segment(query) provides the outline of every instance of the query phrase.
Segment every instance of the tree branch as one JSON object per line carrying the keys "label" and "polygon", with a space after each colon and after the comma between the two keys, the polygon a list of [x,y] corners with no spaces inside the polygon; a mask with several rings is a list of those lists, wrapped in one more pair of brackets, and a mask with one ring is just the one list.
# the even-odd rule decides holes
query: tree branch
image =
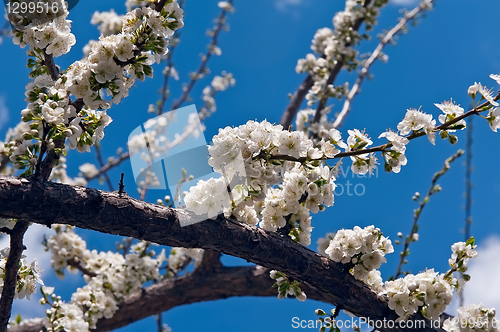
{"label": "tree branch", "polygon": [[16,292],[17,274],[22,253],[26,248],[23,244],[23,238],[25,233],[29,226],[29,222],[21,220],[18,220],[10,233],[10,251],[5,266],[5,273],[2,292],[0,300],[0,332],[4,332],[7,331],[7,326],[11,315],[12,305]]}
{"label": "tree branch", "polygon": [[[332,85],[334,82],[340,71],[344,65],[344,58],[338,60],[334,67],[332,69],[326,82],[325,89],[328,89],[328,85]],[[327,101],[328,97],[323,98],[319,101],[317,109],[312,121],[312,123],[316,123],[320,121],[322,113],[326,106]],[[364,16],[355,21],[352,27],[353,31],[358,31],[364,20]],[[363,6],[367,8],[371,1],[372,0],[366,0]],[[346,43],[345,47],[350,47],[352,43]]]}
{"label": "tree branch", "polygon": [[[379,297],[369,287],[346,272],[343,265],[332,261],[306,248],[284,236],[219,216],[216,220],[209,220],[182,227],[179,222],[189,223],[189,214],[183,210],[155,205],[127,197],[120,198],[117,193],[61,184],[9,177],[0,177],[0,217],[28,219],[33,222],[50,226],[53,223],[67,224],[86,229],[135,238],[169,246],[210,249],[251,261],[259,265],[284,272],[291,278],[305,282],[324,294],[329,302],[359,316],[368,317],[372,320],[397,319],[397,314],[388,308],[386,297]],[[436,331],[428,322],[425,331]],[[416,315],[411,319],[422,319],[421,315]],[[396,329],[393,331],[403,331],[406,329]]]}
{"label": "tree branch", "polygon": [[222,263],[220,261],[221,253],[216,251],[210,250],[205,250],[203,254],[203,257],[201,262],[194,272],[198,274],[208,274],[212,272],[221,270],[223,267]]}
{"label": "tree branch", "polygon": [[68,265],[69,265],[76,268],[84,274],[89,276],[92,277],[96,277],[97,275],[96,273],[87,269],[83,266],[82,266],[79,258],[78,257],[74,257],[72,258],[67,260]]}
{"label": "tree branch", "polygon": [[[166,279],[156,284],[146,287],[143,291],[131,295],[120,304],[119,309],[112,318],[99,320],[96,331],[106,331],[113,330],[144,318],[167,311],[178,306],[188,304],[240,296],[277,297],[277,291],[272,286],[274,282],[269,276],[269,270],[259,266],[251,267],[225,267],[215,273],[204,275],[194,273]],[[7,332],[39,332],[43,327],[43,321],[38,321],[10,328]],[[304,286],[303,290],[307,293],[308,298],[328,303],[328,298]]]}
{"label": "tree branch", "polygon": [[[99,143],[96,143],[95,146],[96,155],[99,165],[101,168],[101,170],[104,166],[105,165],[103,161],[101,152],[100,145]],[[110,178],[106,171],[105,170],[102,174],[104,177],[108,185],[110,191],[114,191],[112,183]]]}
{"label": "tree branch", "polygon": [[[312,87],[314,83],[314,80],[311,74],[309,74],[293,95],[281,119],[280,123],[284,129],[288,129],[290,126],[307,93]],[[332,84],[334,80],[338,74],[340,70],[343,65],[343,61],[339,61],[332,69],[330,74],[327,80],[327,84]],[[360,27],[364,20],[364,18],[360,18],[355,22],[353,26],[353,30],[357,31]],[[324,107],[324,104],[316,113],[313,122],[318,122],[319,120],[321,111]],[[368,0],[364,3],[366,7],[372,0]],[[319,118],[316,121],[316,116]]]}
{"label": "tree branch", "polygon": [[284,129],[288,129],[290,126],[307,93],[310,90],[314,83],[314,80],[311,74],[308,75],[295,92],[292,97],[289,104],[286,109],[282,116],[280,123]]}
{"label": "tree branch", "polygon": [[[312,159],[308,157],[296,157],[288,155],[268,155],[262,152],[258,156],[263,159],[295,161],[302,163],[307,161],[316,160],[331,160],[345,157],[368,154],[375,152],[382,152],[391,147],[393,143],[389,142],[389,143],[384,144],[366,149],[348,151],[339,153],[332,157],[328,158]],[[488,110],[489,109],[482,109],[490,104],[486,100],[485,102],[473,109],[451,120],[433,128],[433,131],[447,130],[452,128],[453,125],[466,118],[473,115],[477,115],[481,112]],[[426,136],[426,133],[422,130],[413,132],[409,135],[405,136],[409,141],[419,137]],[[500,91],[494,98],[494,100],[500,100]]]}
{"label": "tree branch", "polygon": [[371,66],[380,55],[384,47],[393,40],[394,36],[405,26],[407,22],[414,18],[422,11],[426,10],[428,7],[434,0],[424,0],[416,7],[411,11],[405,14],[404,17],[400,19],[399,23],[390,30],[384,37],[371,55],[365,63],[359,74],[359,75],[354,85],[347,96],[342,109],[333,124],[333,128],[339,128],[342,124],[343,121],[350,110],[350,106],[352,101],[359,91],[361,85]]}
{"label": "tree branch", "polygon": [[[217,25],[213,32],[212,39],[208,47],[208,51],[203,57],[200,66],[197,71],[192,77],[188,85],[181,96],[172,106],[172,110],[179,108],[182,104],[188,97],[197,80],[199,79],[200,75],[204,73],[206,66],[212,54],[212,50],[217,44],[217,40],[220,33],[225,23],[225,17],[227,13],[227,9],[223,9],[219,15]],[[232,5],[233,0],[226,1],[231,5]]]}
{"label": "tree branch", "polygon": [[94,179],[97,178],[103,174],[104,174],[113,167],[118,165],[125,160],[129,159],[130,155],[129,152],[124,152],[126,153],[122,153],[117,157],[119,158],[114,159],[113,162],[109,163],[109,162],[103,165],[96,174],[88,177],[84,175],[85,180],[89,181]]}
{"label": "tree branch", "polygon": [[437,180],[447,172],[450,168],[450,164],[458,158],[463,155],[463,150],[459,150],[454,154],[445,160],[443,168],[440,171],[436,172],[432,178],[431,185],[426,196],[423,200],[419,201],[419,208],[414,211],[414,221],[409,235],[406,236],[403,250],[400,254],[400,260],[394,279],[397,279],[401,274],[406,273],[402,271],[403,264],[406,264],[406,258],[409,254],[409,246],[413,240],[413,235],[418,232],[418,220],[421,215],[422,210],[429,201],[430,196],[438,192],[440,190],[436,190],[436,184]]}
{"label": "tree branch", "polygon": [[43,50],[44,60],[44,64],[46,67],[53,81],[57,81],[60,75],[60,74],[54,62],[54,60],[52,54],[48,54],[44,51]]}

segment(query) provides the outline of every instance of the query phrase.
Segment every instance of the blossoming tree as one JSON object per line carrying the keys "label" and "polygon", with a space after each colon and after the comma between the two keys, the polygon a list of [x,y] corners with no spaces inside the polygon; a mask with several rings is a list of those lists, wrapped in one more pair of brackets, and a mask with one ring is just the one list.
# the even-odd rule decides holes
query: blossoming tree
{"label": "blossoming tree", "polygon": [[[382,36],[376,49],[368,56],[360,57],[358,47],[368,37],[388,0],[347,0],[344,9],[334,14],[332,28],[320,28],[312,39],[311,52],[297,62],[296,71],[306,77],[291,98],[279,124],[257,120],[220,129],[210,143],[208,164],[222,177],[210,179],[151,203],[145,197],[159,175],[148,172],[136,196],[124,190],[123,177],[116,192],[108,172],[130,158],[130,153],[119,150],[118,156],[103,164],[100,147],[107,127],[113,125],[112,105],[124,102],[135,86],[153,75],[154,66],[164,63],[160,100],[148,109],[155,117],[166,113],[169,94],[169,79],[178,79],[172,56],[184,24],[183,1],[171,0],[126,0],[127,15],[97,11],[91,19],[102,34],[98,41],[90,41],[84,48],[85,57],[62,69],[56,59],[70,52],[76,43],[68,16],[70,3],[56,0],[32,1],[12,1],[7,6],[13,43],[26,49],[31,82],[26,86],[26,108],[21,111],[21,121],[0,144],[0,230],[10,238],[10,246],[0,251],[0,331],[71,331],[110,330],[181,305],[236,296],[272,296],[319,300],[335,307],[330,314],[319,308],[316,313],[323,324],[335,320],[341,310],[374,322],[388,320],[397,323],[422,320],[426,331],[496,330],[495,311],[480,304],[459,308],[457,318],[444,313],[455,292],[460,292],[470,277],[466,272],[469,259],[477,256],[474,238],[452,244],[448,271],[440,273],[431,268],[414,275],[400,271],[410,244],[418,240],[417,222],[423,207],[438,189],[434,183],[463,152],[449,158],[415,213],[415,224],[404,242],[400,265],[394,279],[384,281],[379,269],[395,246],[377,225],[347,229],[341,227],[319,239],[317,249],[310,247],[314,215],[327,212],[334,203],[336,182],[345,164],[353,174],[371,174],[378,169],[400,174],[408,163],[405,154],[414,141],[426,137],[433,146],[440,138],[454,145],[472,117],[482,118],[495,133],[500,126],[499,94],[485,87],[500,83],[500,75],[490,74],[492,81],[465,86],[462,91],[473,103],[468,111],[451,101],[437,101],[438,119],[418,109],[408,109],[399,121],[388,125],[396,129],[375,134],[377,144],[363,130],[340,128],[352,108],[352,103],[375,60],[387,58],[382,51],[410,23],[432,7],[434,0],[425,0],[403,15],[399,22]],[[23,236],[32,223],[46,225],[55,231],[43,242],[51,256],[51,266],[61,279],[69,272],[82,274],[86,285],[75,290],[69,300],[63,300],[50,285],[44,285],[38,263],[24,260]],[[212,39],[199,67],[170,108],[177,109],[188,101],[194,85],[209,73],[207,65],[212,56],[222,55],[217,40],[233,10],[233,1],[218,2],[220,13],[209,35]],[[29,298],[38,288],[42,295],[41,304],[47,306],[46,317],[15,323],[11,314],[13,299]],[[173,125],[167,116],[165,121],[156,120],[156,129],[145,132],[151,152],[173,148],[200,131],[188,126],[171,142],[157,128]],[[215,96],[236,83],[231,73],[217,74],[203,91],[200,120],[208,118],[216,109]],[[80,228],[126,237],[116,252],[91,250],[75,228]],[[80,177],[69,177],[66,168],[71,149],[81,153],[96,151],[99,165],[87,163],[80,166]],[[220,262],[221,254],[243,258],[256,265],[227,267]],[[225,181],[240,170],[245,173],[245,182],[232,191]],[[354,85],[336,83],[343,72],[356,72]],[[244,166],[228,175],[226,167],[239,154]],[[109,185],[109,191],[90,188],[89,181],[100,178]],[[331,117],[332,99],[343,100],[343,107]],[[380,330],[410,330],[404,324],[376,327]],[[206,220],[183,227],[192,218],[204,216]],[[157,253],[152,249],[155,244],[169,247]],[[191,178],[185,171],[178,187]],[[173,208],[178,199],[182,201],[182,208]],[[230,202],[222,199],[229,192]]]}

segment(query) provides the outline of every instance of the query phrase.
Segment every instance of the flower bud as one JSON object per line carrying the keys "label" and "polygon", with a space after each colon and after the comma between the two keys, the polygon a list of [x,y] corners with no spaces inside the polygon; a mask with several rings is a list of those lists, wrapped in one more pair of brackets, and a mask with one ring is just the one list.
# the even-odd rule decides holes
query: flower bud
{"label": "flower bud", "polygon": [[322,316],[326,315],[325,311],[324,311],[321,309],[316,309],[315,311],[316,315],[321,316]]}
{"label": "flower bud", "polygon": [[468,89],[468,93],[471,98],[475,99],[476,96],[478,92],[480,87],[480,83],[475,82],[475,84],[470,86]]}

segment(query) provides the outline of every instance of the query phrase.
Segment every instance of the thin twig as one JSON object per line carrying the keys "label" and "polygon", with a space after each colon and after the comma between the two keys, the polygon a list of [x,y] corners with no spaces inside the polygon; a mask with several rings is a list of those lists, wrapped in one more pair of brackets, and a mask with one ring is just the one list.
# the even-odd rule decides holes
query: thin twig
{"label": "thin twig", "polygon": [[119,189],[118,194],[121,196],[125,193],[124,188],[125,187],[123,183],[124,175],[124,174],[122,171],[120,180],[119,185]]}
{"label": "thin twig", "polygon": [[[217,38],[225,23],[225,17],[227,13],[226,7],[224,7],[221,12],[218,18],[218,24],[213,32],[212,39],[208,47],[207,53],[203,56],[201,64],[196,73],[192,75],[191,80],[181,96],[172,106],[172,109],[178,109],[182,104],[188,97],[190,93],[196,82],[199,78],[204,72],[207,64],[212,54],[213,49],[217,44]],[[229,0],[228,3],[232,5],[233,0]]]}
{"label": "thin twig", "polygon": [[[162,314],[160,313],[159,312],[156,316],[157,328],[158,332],[162,332],[163,331],[162,322]],[[155,284],[157,283],[155,282],[154,282]]]}
{"label": "thin twig", "polygon": [[[366,149],[349,151],[340,153],[332,157],[328,158],[312,159],[308,157],[295,157],[287,155],[267,155],[262,152],[258,156],[263,159],[284,160],[298,162],[302,163],[307,161],[316,160],[331,160],[351,156],[362,155],[374,152],[382,152],[392,146],[392,143],[389,143]],[[437,131],[450,129],[454,124],[470,116],[479,114],[479,113],[488,110],[483,108],[490,105],[486,100],[484,103],[480,105],[475,109],[469,111],[454,119],[435,127],[432,131],[437,132]],[[405,137],[410,140],[427,135],[424,131],[417,131]],[[500,100],[500,93],[494,97],[494,100]]]}
{"label": "thin twig", "polygon": [[[472,149],[473,137],[472,139],[473,127],[472,117],[468,123],[466,143],[466,151],[465,170],[466,168],[465,177],[465,196],[466,200],[465,209],[465,225],[464,229],[465,239],[465,243],[470,237],[470,230],[473,220],[471,212],[472,200],[472,190],[473,186],[471,178],[473,170],[472,161],[472,155],[473,157]],[[461,292],[459,296],[459,305],[463,307],[464,301],[464,292]]]}
{"label": "thin twig", "polygon": [[[304,80],[299,87],[292,96],[290,102],[282,116],[280,123],[285,129],[289,128],[299,108],[308,92],[314,84],[314,80],[311,74],[309,74]],[[327,81],[331,81],[330,85],[332,83],[341,68],[336,68],[336,65],[332,70]],[[360,27],[364,19],[365,18],[361,18],[353,24],[353,29],[357,31]],[[343,62],[339,62],[341,67],[342,63]],[[335,71],[337,74],[332,75]],[[366,5],[371,1],[367,1]]]}
{"label": "thin twig", "polygon": [[109,163],[106,164],[99,169],[98,173],[95,174],[91,176],[84,176],[85,180],[89,181],[99,177],[101,175],[109,170],[115,166],[119,165],[122,162],[130,158],[129,152],[119,154],[118,158],[113,160],[113,162]]}
{"label": "thin twig", "polygon": [[164,106],[166,101],[168,97],[167,95],[169,78],[173,67],[172,58],[175,49],[178,43],[176,42],[175,41],[178,36],[181,33],[177,33],[178,29],[174,35],[172,40],[174,41],[170,47],[169,52],[166,58],[167,63],[167,67],[170,69],[164,74],[164,80],[163,85],[161,89],[161,98],[157,108],[157,114],[160,115],[163,113]]}
{"label": "thin twig", "polygon": [[[104,161],[103,163],[101,152],[99,143],[96,143],[95,146],[96,156],[99,164],[101,168],[102,169],[104,165]],[[110,191],[114,191],[112,183],[110,178],[106,171],[105,170],[102,174],[104,177],[108,185]]]}
{"label": "thin twig", "polygon": [[[327,90],[329,85],[333,84],[340,71],[344,65],[344,60],[343,58],[338,61],[332,69],[327,80],[325,86]],[[312,123],[317,123],[320,121],[323,110],[325,109],[328,97],[324,97],[319,101],[317,109],[312,121]],[[354,31],[358,31],[365,18],[361,17],[353,24],[352,28]],[[371,1],[372,0],[366,0],[363,6],[367,8]],[[352,43],[346,43],[345,47],[350,47]]]}
{"label": "thin twig", "polygon": [[[100,168],[99,171],[91,176],[84,176],[85,180],[89,181],[99,177],[103,173],[118,165],[125,160],[130,159],[130,154],[131,153],[128,152],[120,154],[118,158]],[[184,141],[192,132],[196,130],[198,126],[197,121],[188,126],[186,130],[182,134],[177,136],[165,149],[171,149]],[[207,102],[205,102],[198,115],[200,120],[203,120],[211,115],[211,112],[208,108]],[[214,97],[217,91],[213,91],[211,96]]]}
{"label": "thin twig", "polygon": [[356,81],[345,100],[342,110],[333,124],[333,128],[339,128],[342,124],[343,121],[350,110],[351,102],[358,93],[361,85],[364,79],[368,74],[369,69],[374,62],[378,59],[384,47],[393,40],[394,36],[402,29],[404,28],[407,22],[415,18],[421,11],[425,11],[434,0],[423,0],[420,4],[411,11],[407,13],[400,19],[399,23],[395,26],[387,33],[367,60],[362,68]]}
{"label": "thin twig", "polygon": [[80,260],[78,257],[74,257],[72,258],[67,260],[68,265],[69,265],[76,268],[84,274],[91,277],[95,277],[98,275],[94,272],[89,270],[82,265]]}
{"label": "thin twig", "polygon": [[400,255],[400,260],[394,279],[397,279],[403,272],[401,271],[402,267],[406,262],[406,258],[409,254],[408,250],[410,243],[414,241],[412,236],[418,232],[418,220],[425,205],[429,202],[430,196],[440,191],[440,187],[436,187],[436,181],[448,171],[450,167],[450,163],[454,161],[459,157],[463,155],[464,151],[459,149],[457,152],[446,160],[442,169],[442,170],[434,174],[430,187],[427,194],[423,200],[419,200],[419,207],[414,212],[414,221],[411,230],[410,234],[405,238],[404,248]]}
{"label": "thin twig", "polygon": [[466,143],[466,159],[465,163],[466,169],[465,180],[466,190],[465,195],[466,199],[465,214],[465,229],[464,227],[465,241],[467,241],[470,237],[470,227],[473,221],[471,216],[472,196],[472,191],[473,185],[471,180],[471,176],[473,171],[472,160],[472,149],[473,137],[472,139],[473,126],[472,117],[468,123]]}
{"label": "thin twig", "polygon": [[10,251],[5,266],[5,272],[2,292],[0,300],[0,332],[6,332],[11,313],[13,300],[15,296],[19,264],[23,252],[26,248],[23,244],[23,238],[25,233],[29,226],[29,222],[21,220],[18,220],[11,232],[10,237]]}

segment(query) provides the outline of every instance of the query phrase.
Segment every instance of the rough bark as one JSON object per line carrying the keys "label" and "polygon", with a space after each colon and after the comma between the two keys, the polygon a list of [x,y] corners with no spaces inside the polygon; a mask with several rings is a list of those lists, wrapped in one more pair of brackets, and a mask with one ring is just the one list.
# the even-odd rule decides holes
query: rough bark
{"label": "rough bark", "polygon": [[[260,266],[254,267],[221,267],[208,275],[198,269],[195,273],[172,278],[163,281],[148,287],[142,291],[131,295],[120,304],[120,308],[111,319],[102,319],[98,322],[96,331],[109,331],[129,324],[139,320],[171,309],[181,305],[206,301],[222,299],[238,296],[277,296],[277,290],[271,286],[274,282],[269,276],[269,270]],[[8,332],[38,332],[44,328],[42,321],[36,321],[10,328]],[[321,301],[326,301],[325,297],[305,287],[306,292],[309,298]]]}
{"label": "rough bark", "polygon": [[[289,277],[305,282],[315,290],[323,294],[329,302],[358,316],[373,320],[396,319],[397,315],[389,309],[385,298],[380,298],[363,283],[355,279],[345,270],[343,265],[332,261],[294,242],[287,237],[229,219],[220,217],[215,220],[208,220],[184,227],[180,226],[179,220],[189,220],[189,216],[185,211],[156,205],[140,201],[124,196],[120,197],[118,193],[41,181],[34,179],[20,179],[9,177],[0,177],[0,217],[25,219],[49,226],[53,223],[67,224],[82,228],[113,234],[132,237],[164,245],[173,246],[210,249],[241,258],[265,267],[285,272]],[[428,322],[424,331],[437,331]],[[411,329],[398,328],[391,331],[403,331]],[[415,315],[413,319],[421,319],[420,315]]]}
{"label": "rough bark", "polygon": [[0,298],[0,332],[4,332],[7,331],[7,327],[11,314],[12,306],[16,291],[16,285],[18,276],[19,264],[25,247],[23,244],[23,238],[25,233],[29,226],[29,222],[23,220],[19,220],[10,232],[10,249],[7,260],[3,268],[4,276],[2,282],[2,290]]}

